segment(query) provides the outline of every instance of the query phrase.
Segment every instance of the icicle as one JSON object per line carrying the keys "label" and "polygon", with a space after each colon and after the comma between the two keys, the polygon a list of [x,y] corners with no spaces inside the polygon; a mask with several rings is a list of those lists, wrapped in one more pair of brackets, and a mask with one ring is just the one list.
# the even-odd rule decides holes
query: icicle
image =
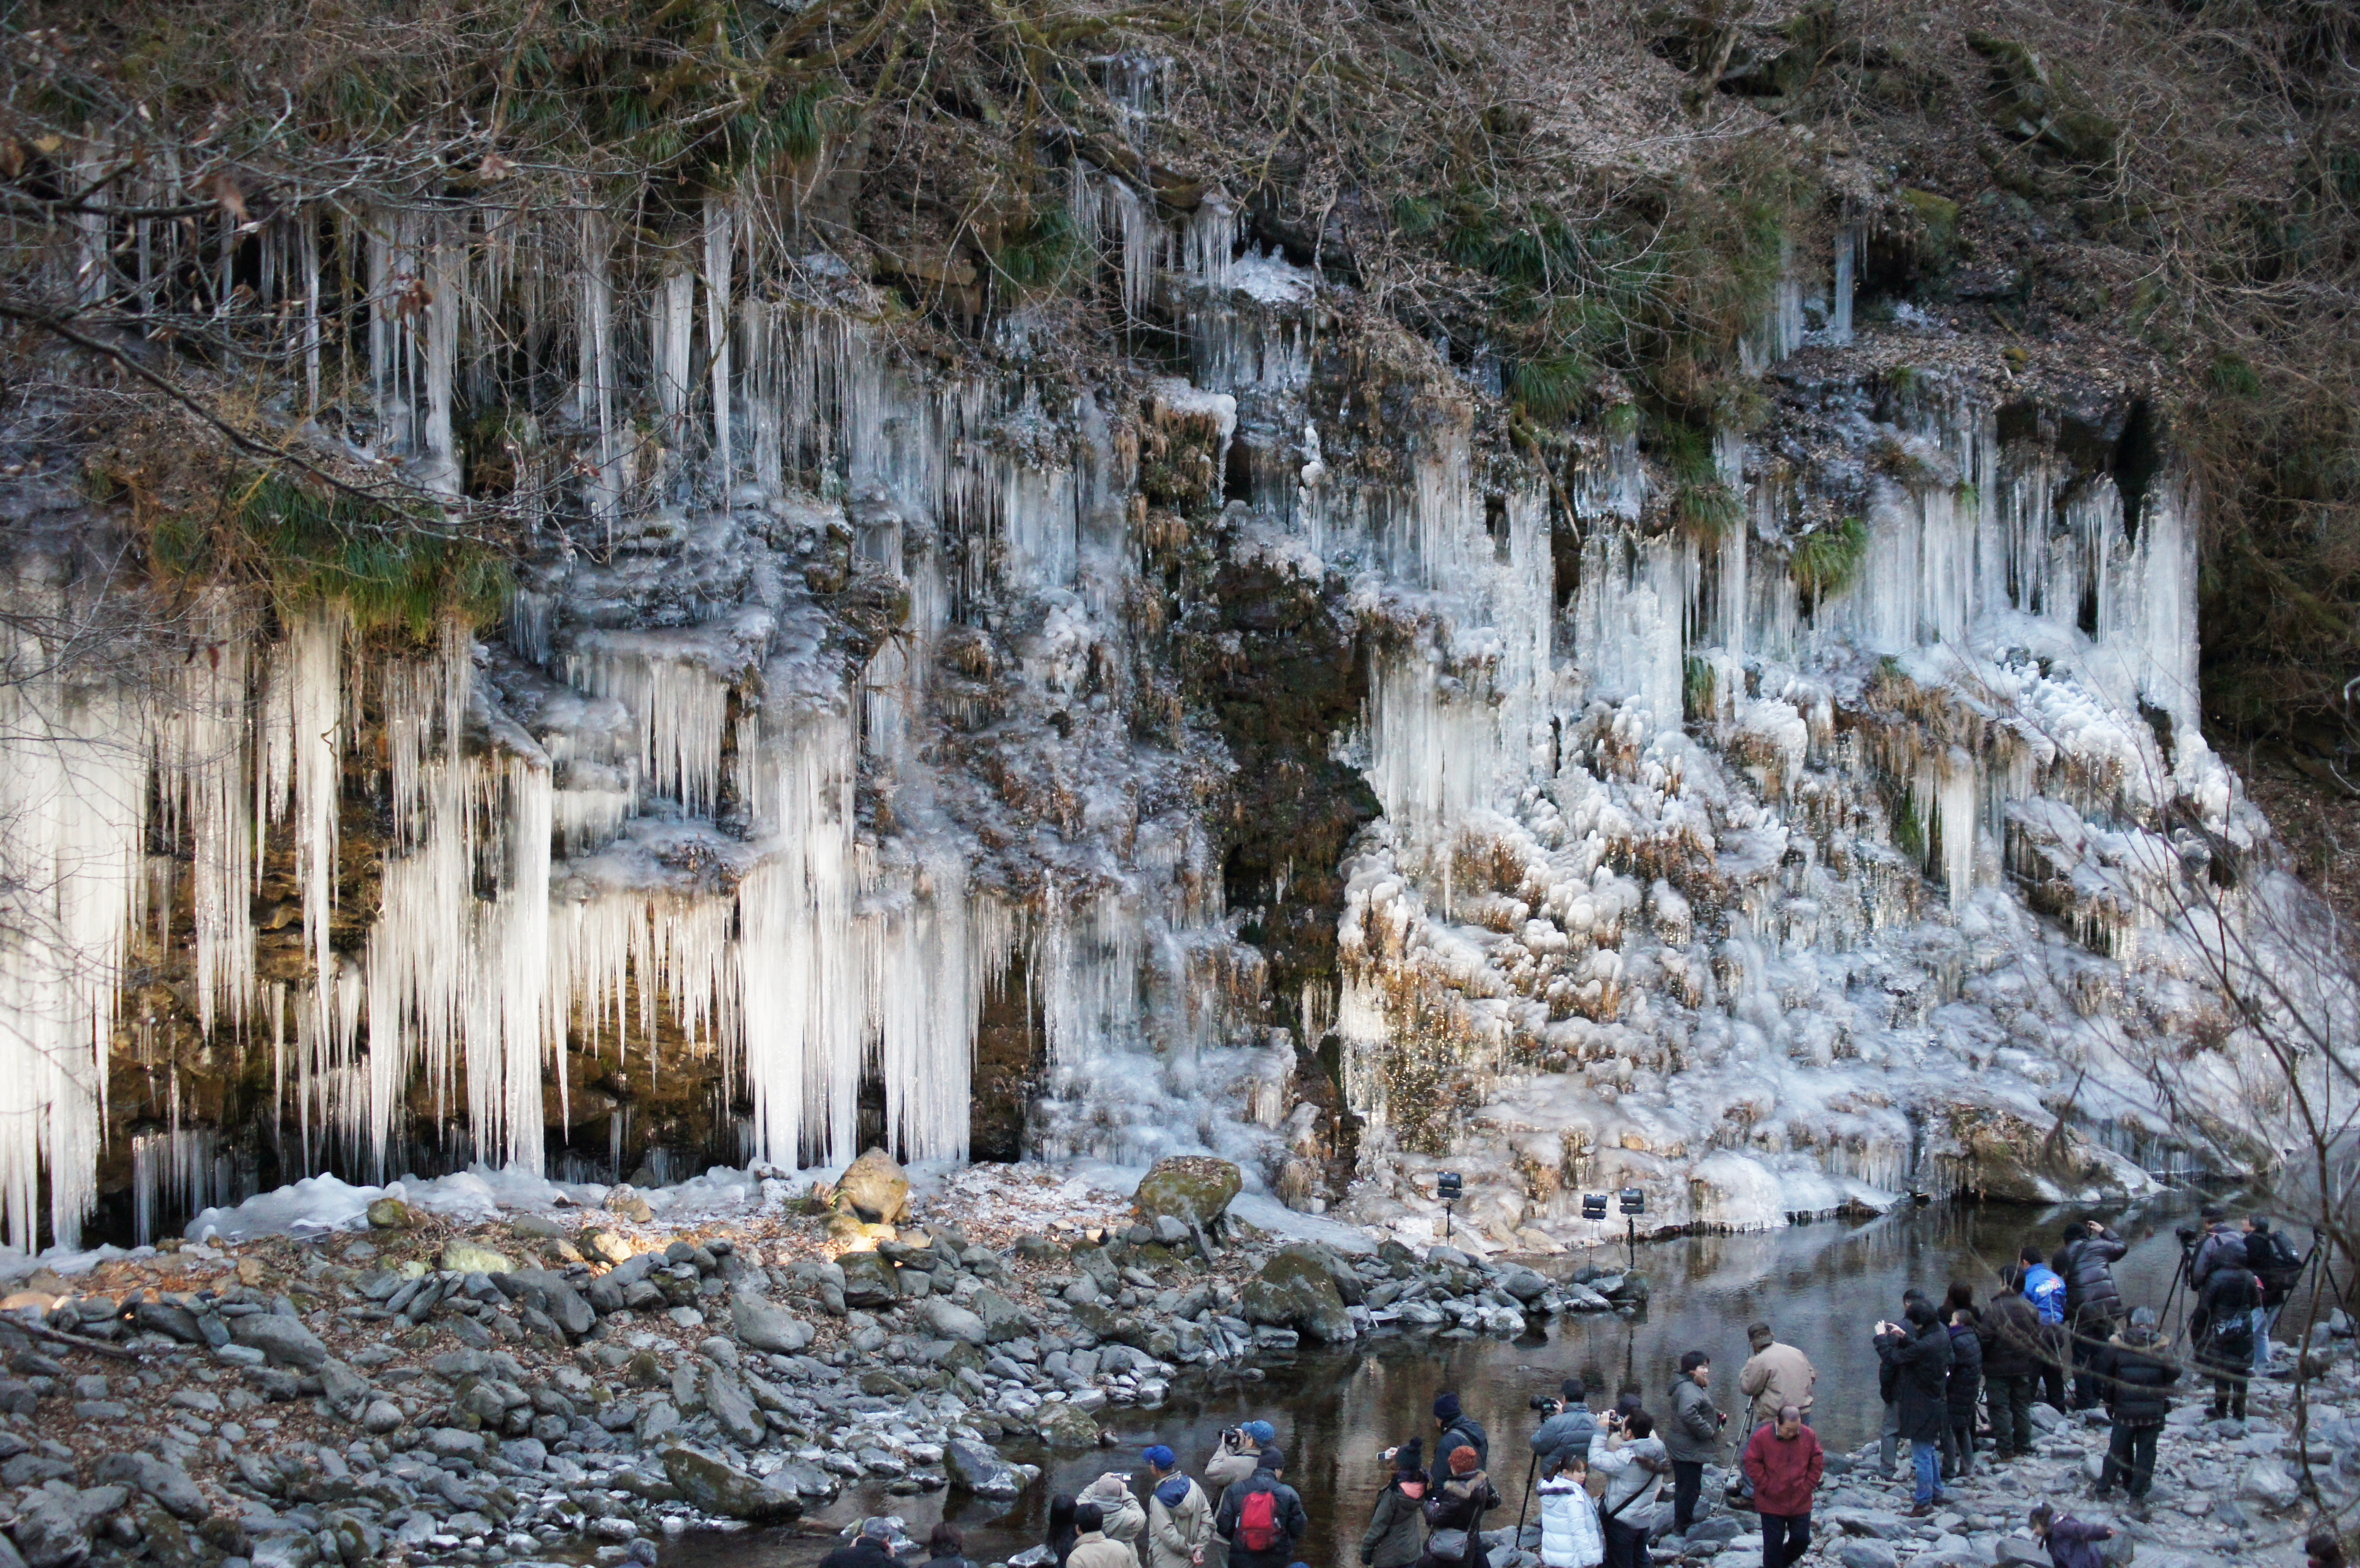
{"label": "icicle", "polygon": [[706,342],[710,370],[715,454],[725,506],[734,479],[729,325],[731,304],[731,209],[721,197],[708,197],[705,216],[705,250]]}

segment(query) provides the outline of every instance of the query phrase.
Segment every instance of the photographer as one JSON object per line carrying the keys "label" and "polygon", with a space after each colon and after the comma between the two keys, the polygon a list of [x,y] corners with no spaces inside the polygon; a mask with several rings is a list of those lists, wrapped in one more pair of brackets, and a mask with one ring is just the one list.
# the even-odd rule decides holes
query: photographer
{"label": "photographer", "polygon": [[[1274,1440],[1274,1429],[1267,1421],[1251,1421],[1221,1432],[1215,1452],[1204,1465],[1205,1491],[1213,1497],[1224,1497],[1229,1486],[1251,1478],[1256,1471],[1260,1447]],[[1229,1541],[1217,1532],[1206,1552],[1207,1568],[1224,1568],[1229,1560]]]}
{"label": "photographer", "polygon": [[1710,1397],[1710,1362],[1703,1352],[1691,1350],[1680,1357],[1680,1375],[1670,1388],[1671,1414],[1664,1432],[1665,1447],[1674,1478],[1674,1531],[1684,1536],[1695,1520],[1705,1465],[1716,1461],[1727,1416],[1714,1406]]}
{"label": "photographer", "polygon": [[2192,1244],[2193,1251],[2190,1254],[2189,1282],[2191,1289],[2200,1295],[2214,1272],[2227,1261],[2242,1268],[2246,1263],[2245,1241],[2231,1226],[2224,1209],[2217,1205],[2205,1205],[2201,1211],[2202,1235],[2193,1235],[2185,1228],[2178,1232],[2185,1252]]}
{"label": "photographer", "polygon": [[2122,1315],[2122,1301],[2110,1266],[2126,1253],[2126,1245],[2103,1223],[2092,1219],[2066,1228],[2051,1267],[2066,1281],[2068,1318],[2071,1327],[2074,1376],[2073,1407],[2078,1410],[2094,1409],[2098,1403],[2098,1385],[2090,1367],[2098,1350],[2111,1338]]}
{"label": "photographer", "polygon": [[1909,1443],[1915,1477],[1913,1508],[1904,1512],[1904,1518],[1927,1518],[1946,1497],[1939,1488],[1939,1445],[1948,1420],[1947,1376],[1952,1360],[1951,1342],[1932,1303],[1921,1298],[1908,1303],[1906,1326],[1885,1322],[1878,1323],[1875,1344],[1882,1363],[1895,1372],[1898,1435]]}
{"label": "photographer", "polygon": [[1564,1379],[1558,1400],[1535,1395],[1531,1407],[1545,1413],[1542,1423],[1530,1437],[1530,1446],[1542,1470],[1548,1471],[1568,1455],[1587,1456],[1590,1440],[1597,1431],[1597,1421],[1586,1405],[1586,1386],[1579,1377]]}
{"label": "photographer", "polygon": [[1381,1492],[1360,1545],[1360,1560],[1364,1568],[1408,1568],[1423,1554],[1425,1535],[1423,1508],[1427,1489],[1421,1439],[1414,1439],[1385,1455],[1393,1466],[1393,1475]]}
{"label": "photographer", "polygon": [[2304,1259],[2282,1233],[2272,1230],[2267,1218],[2254,1214],[2242,1222],[2247,1261],[2260,1284],[2262,1301],[2254,1317],[2255,1343],[2252,1366],[2256,1375],[2266,1370],[2271,1356],[2269,1331],[2303,1272]]}
{"label": "photographer", "polygon": [[1482,1467],[1488,1468],[1489,1441],[1485,1428],[1471,1416],[1464,1412],[1459,1394],[1446,1390],[1435,1399],[1432,1409],[1437,1433],[1435,1467],[1430,1477],[1437,1489],[1450,1478],[1446,1461],[1452,1451],[1462,1444],[1473,1448]]}
{"label": "photographer", "polygon": [[1661,1440],[1654,1435],[1653,1419],[1643,1410],[1625,1418],[1618,1411],[1604,1416],[1589,1454],[1590,1471],[1608,1476],[1605,1495],[1601,1498],[1607,1568],[1647,1568],[1646,1526],[1637,1521],[1655,1499],[1669,1466]]}

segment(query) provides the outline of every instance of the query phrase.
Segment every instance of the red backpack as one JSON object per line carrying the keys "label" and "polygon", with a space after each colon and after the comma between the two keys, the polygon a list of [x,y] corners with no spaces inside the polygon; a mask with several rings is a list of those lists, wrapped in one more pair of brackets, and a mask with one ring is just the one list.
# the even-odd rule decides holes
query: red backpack
{"label": "red backpack", "polygon": [[1238,1543],[1250,1552],[1268,1552],[1277,1545],[1280,1537],[1275,1517],[1275,1497],[1273,1491],[1260,1490],[1249,1494],[1242,1499],[1240,1514]]}

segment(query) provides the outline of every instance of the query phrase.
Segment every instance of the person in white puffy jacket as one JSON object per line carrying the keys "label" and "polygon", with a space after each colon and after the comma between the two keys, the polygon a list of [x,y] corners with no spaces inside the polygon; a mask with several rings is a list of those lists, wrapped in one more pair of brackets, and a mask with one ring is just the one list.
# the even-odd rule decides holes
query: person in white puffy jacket
{"label": "person in white puffy jacket", "polygon": [[1604,1548],[1597,1506],[1586,1491],[1587,1461],[1579,1454],[1563,1455],[1556,1471],[1538,1486],[1542,1536],[1540,1552],[1543,1568],[1596,1568],[1603,1560]]}

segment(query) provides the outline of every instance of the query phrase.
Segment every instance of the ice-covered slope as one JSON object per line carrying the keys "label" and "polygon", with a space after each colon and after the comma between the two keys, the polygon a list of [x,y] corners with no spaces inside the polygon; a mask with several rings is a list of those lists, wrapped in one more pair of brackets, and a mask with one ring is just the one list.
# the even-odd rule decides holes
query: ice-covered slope
{"label": "ice-covered slope", "polygon": [[[278,1175],[495,1161],[643,1158],[629,1107],[685,1081],[695,1147],[744,1159],[833,1165],[877,1138],[920,1160],[969,1152],[979,1050],[1038,1152],[1125,1160],[1209,1147],[1307,1206],[1352,1150],[1377,1204],[1446,1154],[1474,1175],[1476,1217],[1497,1236],[1579,1236],[1575,1189],[1635,1181],[1659,1218],[1752,1225],[1914,1187],[2024,1193],[2139,1184],[2135,1157],[2170,1133],[2141,1080],[2149,1040],[2220,1021],[2169,907],[2191,845],[2247,850],[2264,835],[2196,724],[2191,503],[2133,437],[2135,398],[2058,383],[2010,391],[1965,366],[1896,377],[1903,340],[1851,345],[1847,269],[1802,256],[1754,350],[1777,390],[1770,422],[1717,445],[1744,516],[1720,533],[1666,526],[1659,469],[1612,411],[1561,479],[1495,420],[1496,365],[1453,367],[1346,289],[1246,245],[1218,201],[1169,221],[1118,180],[1083,171],[1071,203],[1131,310],[1182,334],[1190,374],[1135,360],[1086,379],[1028,354],[1024,313],[1000,321],[995,359],[929,364],[896,345],[892,303],[825,256],[779,256],[717,198],[695,253],[630,285],[599,222],[387,212],[366,224],[372,298],[431,302],[376,318],[364,451],[439,484],[458,471],[452,407],[497,402],[501,343],[529,338],[570,389],[514,452],[558,485],[506,624],[390,652],[320,610],[282,626],[228,597],[203,608],[205,652],[132,680],[46,672],[34,637],[0,700],[15,886],[36,889],[5,954],[0,1079],[20,1101],[0,1137],[12,1235],[30,1236],[39,1173],[63,1237],[126,1138],[138,1214],[236,1198],[266,1142]],[[1840,585],[1804,605],[1788,558],[1803,537],[1850,539]],[[79,588],[28,544],[17,560],[18,607],[72,607]],[[274,277],[292,310],[318,298],[285,237]],[[2268,1121],[2224,1071],[2223,1122]]]}

